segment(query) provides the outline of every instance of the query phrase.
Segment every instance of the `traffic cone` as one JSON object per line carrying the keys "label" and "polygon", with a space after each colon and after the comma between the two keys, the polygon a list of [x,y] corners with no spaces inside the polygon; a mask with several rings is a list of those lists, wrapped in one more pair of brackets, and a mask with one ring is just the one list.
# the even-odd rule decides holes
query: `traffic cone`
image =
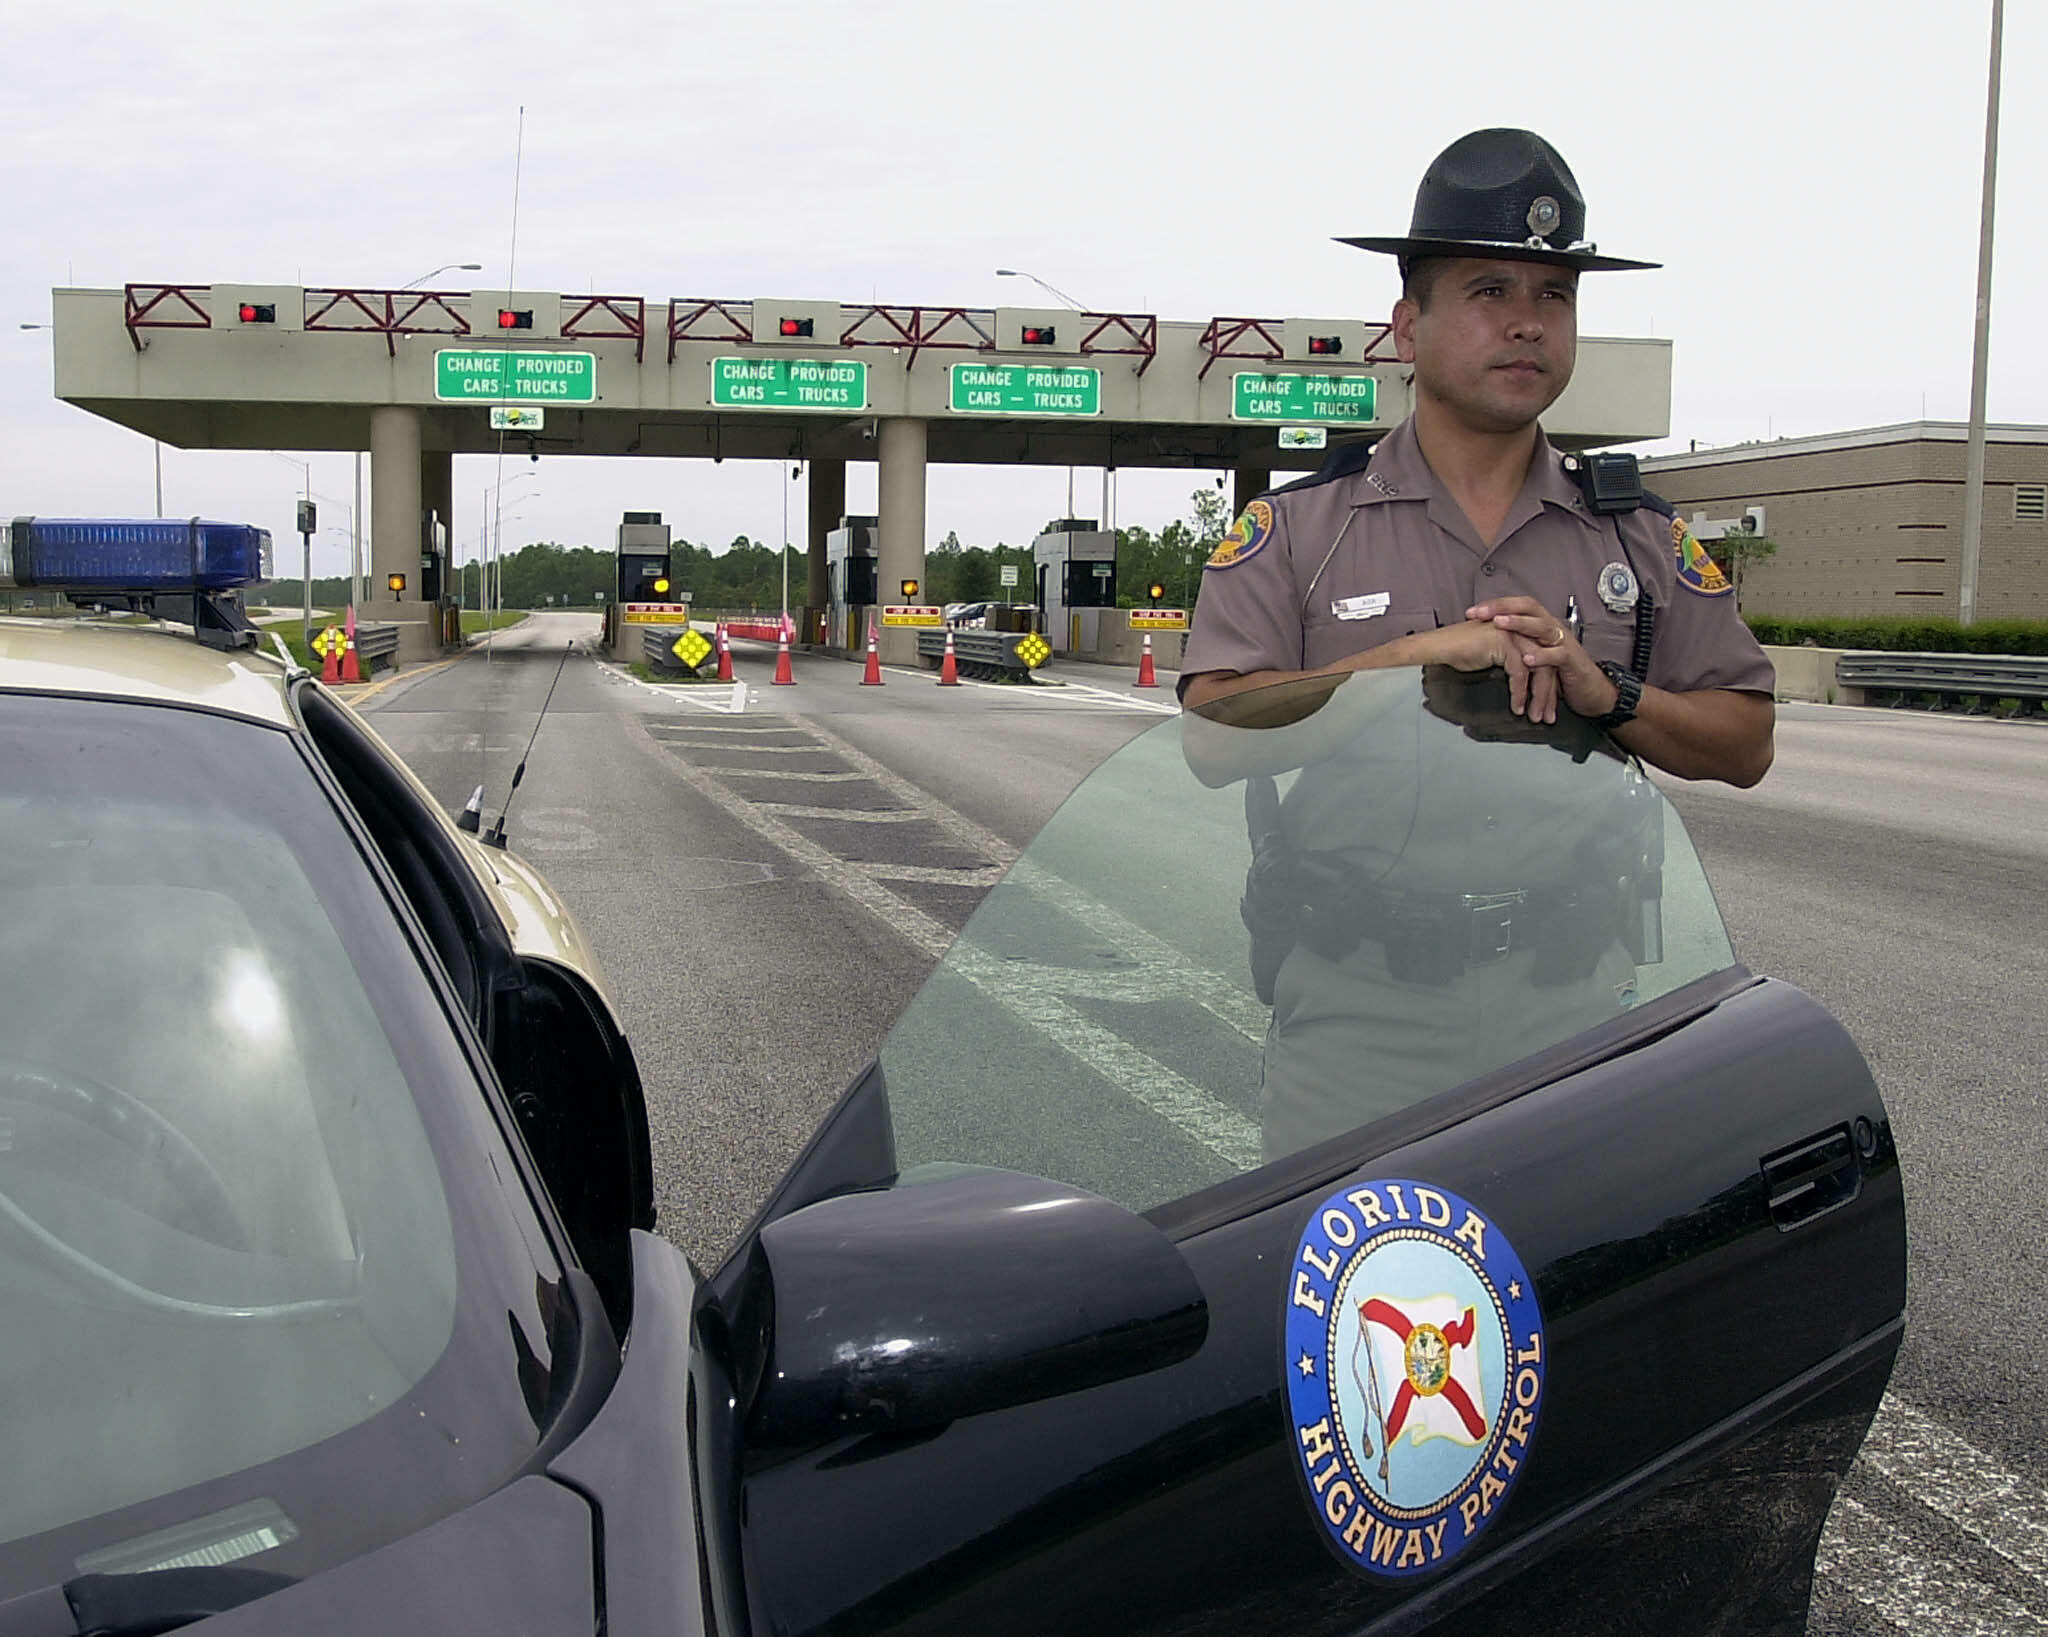
{"label": "traffic cone", "polygon": [[340,644],[336,639],[338,633],[330,626],[322,634],[322,646],[324,650],[322,665],[321,682],[331,684],[340,682],[339,658]]}
{"label": "traffic cone", "polygon": [[793,674],[788,629],[785,625],[780,632],[775,673],[772,679],[772,685],[794,685],[795,680]]}
{"label": "traffic cone", "polygon": [[868,629],[865,671],[862,680],[862,685],[884,685],[879,664],[876,626],[871,618]]}
{"label": "traffic cone", "polygon": [[949,627],[946,632],[944,648],[938,681],[939,686],[956,686],[960,685],[952,631]]}
{"label": "traffic cone", "polygon": [[1138,688],[1155,688],[1159,685],[1156,678],[1151,636],[1148,631],[1143,637],[1143,645],[1140,664],[1136,681],[1134,686]]}
{"label": "traffic cone", "polygon": [[341,680],[347,683],[359,683],[363,680],[361,672],[355,637],[356,620],[354,607],[352,603],[347,606],[344,626],[345,640],[342,657]]}
{"label": "traffic cone", "polygon": [[730,682],[734,680],[730,648],[730,640],[724,622],[720,620],[715,627],[715,639],[718,656],[716,680],[720,682]]}

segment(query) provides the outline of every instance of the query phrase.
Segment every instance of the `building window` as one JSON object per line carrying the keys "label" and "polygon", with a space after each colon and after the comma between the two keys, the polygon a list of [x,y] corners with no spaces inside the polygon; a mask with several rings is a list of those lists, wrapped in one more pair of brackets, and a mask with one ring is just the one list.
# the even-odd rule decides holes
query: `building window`
{"label": "building window", "polygon": [[2048,520],[2048,485],[2016,485],[2014,491],[2014,517],[2016,521],[2039,521]]}

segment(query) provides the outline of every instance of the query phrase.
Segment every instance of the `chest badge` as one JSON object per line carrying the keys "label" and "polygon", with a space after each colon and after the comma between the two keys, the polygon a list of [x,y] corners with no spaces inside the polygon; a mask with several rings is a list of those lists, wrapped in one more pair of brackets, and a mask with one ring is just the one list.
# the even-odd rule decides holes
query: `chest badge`
{"label": "chest badge", "polygon": [[1358,596],[1335,599],[1330,606],[1333,614],[1339,621],[1351,621],[1375,618],[1387,613],[1391,605],[1391,594],[1386,591]]}
{"label": "chest badge", "polygon": [[1546,1381],[1544,1329],[1532,1279],[1500,1228],[1458,1195],[1422,1182],[1377,1179],[1333,1192],[1310,1214],[1289,1273],[1283,1332],[1290,1442],[1303,1480],[1305,1496],[1330,1547],[1352,1567],[1376,1578],[1398,1579],[1438,1571],[1464,1552],[1503,1509],[1531,1452]]}
{"label": "chest badge", "polygon": [[1635,608],[1640,596],[1640,587],[1632,568],[1626,562],[1614,561],[1605,565],[1600,572],[1597,583],[1597,591],[1602,604],[1614,614],[1627,614]]}

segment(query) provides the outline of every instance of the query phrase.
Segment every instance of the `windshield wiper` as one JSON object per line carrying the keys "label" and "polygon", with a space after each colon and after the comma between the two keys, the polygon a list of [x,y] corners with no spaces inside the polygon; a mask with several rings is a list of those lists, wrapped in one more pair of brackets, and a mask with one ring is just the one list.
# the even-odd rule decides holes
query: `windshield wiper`
{"label": "windshield wiper", "polygon": [[120,1574],[88,1573],[64,1583],[63,1591],[74,1618],[77,1637],[153,1637],[237,1607],[297,1583],[293,1576],[260,1570],[228,1567],[181,1567]]}

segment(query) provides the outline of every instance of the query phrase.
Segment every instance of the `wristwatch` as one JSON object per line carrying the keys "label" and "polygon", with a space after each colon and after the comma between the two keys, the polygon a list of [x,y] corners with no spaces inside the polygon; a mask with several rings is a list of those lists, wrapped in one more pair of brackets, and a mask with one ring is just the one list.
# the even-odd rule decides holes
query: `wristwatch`
{"label": "wristwatch", "polygon": [[1636,716],[1642,688],[1640,679],[1620,665],[1610,661],[1600,661],[1599,668],[1615,686],[1617,694],[1616,702],[1608,712],[1592,721],[1593,726],[1605,732],[1609,732],[1633,720]]}

